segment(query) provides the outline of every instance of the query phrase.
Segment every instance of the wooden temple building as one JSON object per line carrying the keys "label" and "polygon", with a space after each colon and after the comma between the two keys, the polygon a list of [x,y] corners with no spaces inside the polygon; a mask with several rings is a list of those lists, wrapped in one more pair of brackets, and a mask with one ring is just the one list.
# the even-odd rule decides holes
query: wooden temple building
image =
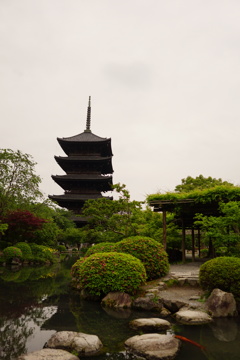
{"label": "wooden temple building", "polygon": [[[87,113],[86,128],[82,133],[71,137],[63,138],[57,138],[58,143],[67,156],[55,156],[55,160],[66,174],[64,175],[55,175],[51,178],[64,190],[64,194],[60,195],[49,195],[49,198],[54,201],[61,207],[65,208],[73,212],[73,219],[79,228],[87,224],[87,219],[81,216],[84,203],[90,199],[97,199],[103,197],[102,192],[112,191],[112,175],[113,171],[112,164],[112,159],[111,138],[104,138],[93,134],[90,128],[91,122],[91,97],[89,97]],[[106,198],[112,199],[111,196]]]}
{"label": "wooden temple building", "polygon": [[[201,229],[196,224],[196,214],[201,214],[205,216],[210,216],[217,217],[222,215],[220,208],[220,203],[227,203],[230,201],[240,201],[240,187],[230,184],[228,185],[217,186],[210,188],[186,193],[179,197],[180,194],[176,193],[158,194],[148,195],[148,204],[152,207],[154,212],[162,212],[163,226],[163,244],[165,249],[167,249],[167,225],[166,216],[167,212],[174,214],[174,222],[181,231],[182,233],[182,244],[181,248],[182,254],[182,261],[185,262],[186,258],[185,254],[186,246],[186,234],[191,235],[192,261],[195,261],[195,251],[198,250],[198,255],[200,258],[201,238]],[[214,249],[211,241],[209,244],[209,255],[214,255]]]}

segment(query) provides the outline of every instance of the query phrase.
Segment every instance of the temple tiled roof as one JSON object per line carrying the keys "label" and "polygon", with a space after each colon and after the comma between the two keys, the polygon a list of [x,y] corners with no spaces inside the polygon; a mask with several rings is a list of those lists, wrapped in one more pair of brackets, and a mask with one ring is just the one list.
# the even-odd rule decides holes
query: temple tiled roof
{"label": "temple tiled roof", "polygon": [[111,161],[112,157],[110,156],[103,157],[101,156],[94,156],[90,155],[86,156],[82,155],[78,155],[74,156],[67,156],[69,157],[63,156],[55,156],[55,158],[57,161],[60,160],[69,162],[74,161],[78,162],[83,161],[88,161],[86,162],[92,161],[103,162],[107,161]]}
{"label": "temple tiled roof", "polygon": [[57,179],[62,179],[67,181],[68,180],[84,180],[82,181],[89,180],[87,181],[91,180],[98,181],[98,180],[102,181],[111,180],[112,178],[112,176],[111,175],[107,176],[105,176],[97,174],[69,174],[65,175],[53,175],[52,178]]}
{"label": "temple tiled roof", "polygon": [[85,131],[77,135],[69,137],[63,138],[57,138],[58,141],[69,142],[105,142],[111,140],[110,138],[106,138],[100,137],[94,134],[89,130],[85,130]]}
{"label": "temple tiled roof", "polygon": [[86,194],[88,195],[80,194],[65,194],[61,195],[49,195],[49,199],[50,198],[55,201],[59,200],[66,201],[85,201],[91,199],[97,199],[104,198],[112,200],[112,197],[104,197],[100,194]]}

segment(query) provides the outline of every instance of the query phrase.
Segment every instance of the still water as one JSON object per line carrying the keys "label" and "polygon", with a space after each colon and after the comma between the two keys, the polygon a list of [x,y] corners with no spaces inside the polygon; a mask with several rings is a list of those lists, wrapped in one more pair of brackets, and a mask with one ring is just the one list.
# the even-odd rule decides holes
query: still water
{"label": "still water", "polygon": [[[97,357],[88,357],[87,360],[121,360],[130,359],[124,352],[124,341],[131,336],[136,335],[136,331],[131,330],[128,325],[130,320],[141,317],[154,317],[158,315],[147,312],[138,312],[129,310],[119,311],[103,309],[98,303],[81,300],[78,294],[69,287],[70,278],[70,268],[76,259],[69,257],[62,263],[49,267],[33,268],[27,267],[15,272],[1,268],[0,273],[0,360],[15,360],[21,354],[41,349],[53,333],[64,330],[75,331],[98,335],[104,345],[105,354]],[[240,360],[240,327],[239,318],[233,319],[219,319],[210,325],[198,326],[184,326],[175,323],[173,318],[169,318],[173,328],[174,333],[188,338],[204,346],[205,350],[184,342],[176,360],[202,360],[206,359],[213,360]]]}

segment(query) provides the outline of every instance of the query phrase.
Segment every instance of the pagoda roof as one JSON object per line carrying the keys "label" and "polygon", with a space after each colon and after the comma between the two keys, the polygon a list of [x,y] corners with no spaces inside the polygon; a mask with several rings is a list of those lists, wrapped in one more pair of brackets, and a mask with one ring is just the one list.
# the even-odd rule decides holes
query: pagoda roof
{"label": "pagoda roof", "polygon": [[84,202],[88,200],[93,200],[97,199],[104,198],[112,200],[114,198],[110,197],[105,197],[100,194],[64,194],[62,195],[49,195],[49,198],[54,201],[71,202]]}
{"label": "pagoda roof", "polygon": [[110,138],[104,138],[96,135],[91,132],[91,130],[85,130],[85,131],[81,133],[74,136],[63,138],[57,138],[58,141],[69,142],[105,142],[111,140]]}
{"label": "pagoda roof", "polygon": [[102,138],[98,136],[93,134],[90,130],[85,130],[84,132],[75,136],[70,137],[66,138],[57,138],[57,140],[59,144],[63,150],[67,155],[71,155],[72,152],[77,153],[77,155],[81,155],[82,152],[86,151],[86,147],[91,149],[87,150],[91,152],[93,152],[97,151],[98,152],[102,154],[100,155],[110,156],[114,154],[112,154],[111,145],[111,138]]}
{"label": "pagoda roof", "polygon": [[78,155],[74,156],[55,156],[56,161],[61,161],[74,162],[84,162],[95,161],[100,162],[111,161],[112,157],[110,156],[104,156],[106,157],[99,156],[95,156],[87,155],[89,156],[83,155]]}
{"label": "pagoda roof", "polygon": [[107,176],[105,176],[97,174],[69,174],[65,175],[52,175],[53,180],[58,179],[69,181],[75,180],[78,181],[92,181],[90,180],[97,181],[107,181],[112,180],[112,176],[111,175]]}
{"label": "pagoda roof", "polygon": [[[62,157],[60,156],[55,156],[56,161],[66,173],[75,171],[74,170],[74,168],[81,169],[81,168],[85,169],[85,166],[93,168],[93,170],[98,170],[102,173],[105,174],[109,174],[113,173],[112,161],[112,157],[110,156],[106,157],[96,156],[85,156],[77,155],[75,156]],[[84,170],[81,171],[84,172]]]}

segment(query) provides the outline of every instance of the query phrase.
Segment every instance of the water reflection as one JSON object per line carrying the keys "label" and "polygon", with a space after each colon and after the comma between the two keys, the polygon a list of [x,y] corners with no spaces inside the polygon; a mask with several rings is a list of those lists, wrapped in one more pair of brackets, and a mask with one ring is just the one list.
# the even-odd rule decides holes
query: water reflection
{"label": "water reflection", "polygon": [[[136,335],[136,331],[130,329],[128,325],[130,321],[136,318],[158,316],[149,312],[138,312],[130,310],[114,310],[101,307],[99,303],[80,300],[79,295],[69,287],[70,275],[70,268],[75,259],[69,258],[67,262],[50,267],[32,268],[24,268],[20,271],[13,272],[7,269],[0,269],[0,359],[5,360],[15,360],[20,354],[41,349],[54,332],[63,330],[78,331],[98,335],[104,345],[105,354],[95,358],[88,357],[88,360],[124,360],[133,358],[124,352],[124,341],[131,336]],[[207,350],[203,351],[187,342],[183,344],[177,360],[185,360],[189,359],[200,360],[206,359],[217,360],[239,360],[240,348],[240,334],[239,319],[217,319],[211,325],[195,326],[175,325],[174,319],[170,317],[175,333],[186,337],[204,346]]]}

